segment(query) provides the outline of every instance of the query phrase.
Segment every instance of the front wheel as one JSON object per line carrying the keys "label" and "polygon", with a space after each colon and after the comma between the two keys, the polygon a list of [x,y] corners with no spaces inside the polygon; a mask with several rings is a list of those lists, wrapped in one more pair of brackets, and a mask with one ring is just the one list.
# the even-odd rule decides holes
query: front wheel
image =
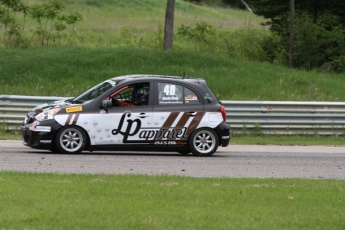
{"label": "front wheel", "polygon": [[189,147],[193,154],[193,155],[198,156],[211,156],[217,149],[219,145],[219,140],[218,136],[214,130],[207,128],[201,128],[201,129],[194,131],[190,137],[189,142]]}
{"label": "front wheel", "polygon": [[84,130],[78,127],[74,126],[72,127],[68,126],[61,129],[57,134],[55,139],[56,147],[60,153],[70,153],[74,154],[79,153],[83,150],[87,143],[87,138]]}

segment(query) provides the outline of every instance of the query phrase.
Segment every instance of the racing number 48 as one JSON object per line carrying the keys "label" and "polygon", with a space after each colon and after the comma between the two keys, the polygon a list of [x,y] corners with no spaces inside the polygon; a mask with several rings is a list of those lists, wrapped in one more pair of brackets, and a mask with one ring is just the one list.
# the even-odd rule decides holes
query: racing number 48
{"label": "racing number 48", "polygon": [[175,85],[165,85],[164,89],[164,93],[168,96],[169,95],[175,95],[176,87]]}

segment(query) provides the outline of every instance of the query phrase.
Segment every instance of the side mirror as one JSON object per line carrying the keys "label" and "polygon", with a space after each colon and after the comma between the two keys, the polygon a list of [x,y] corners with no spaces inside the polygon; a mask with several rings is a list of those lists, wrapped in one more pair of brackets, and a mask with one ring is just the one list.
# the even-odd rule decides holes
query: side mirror
{"label": "side mirror", "polygon": [[102,107],[107,108],[111,108],[112,106],[112,100],[103,100],[102,103]]}

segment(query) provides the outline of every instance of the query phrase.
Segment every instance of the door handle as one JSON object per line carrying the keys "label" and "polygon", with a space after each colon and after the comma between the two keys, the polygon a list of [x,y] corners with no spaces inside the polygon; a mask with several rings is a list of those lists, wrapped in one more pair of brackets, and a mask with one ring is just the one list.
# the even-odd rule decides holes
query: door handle
{"label": "door handle", "polygon": [[193,117],[197,115],[197,112],[188,112],[189,116]]}
{"label": "door handle", "polygon": [[141,113],[136,117],[143,118],[150,116],[149,115],[145,113]]}

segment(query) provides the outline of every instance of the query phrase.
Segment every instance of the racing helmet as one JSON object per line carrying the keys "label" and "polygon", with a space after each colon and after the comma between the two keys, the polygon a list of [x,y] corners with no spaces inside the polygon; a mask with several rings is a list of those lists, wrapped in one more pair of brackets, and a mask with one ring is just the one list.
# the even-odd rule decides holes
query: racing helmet
{"label": "racing helmet", "polygon": [[149,89],[147,88],[141,88],[137,90],[136,90],[133,95],[133,100],[136,105],[147,105],[148,103],[149,93]]}

